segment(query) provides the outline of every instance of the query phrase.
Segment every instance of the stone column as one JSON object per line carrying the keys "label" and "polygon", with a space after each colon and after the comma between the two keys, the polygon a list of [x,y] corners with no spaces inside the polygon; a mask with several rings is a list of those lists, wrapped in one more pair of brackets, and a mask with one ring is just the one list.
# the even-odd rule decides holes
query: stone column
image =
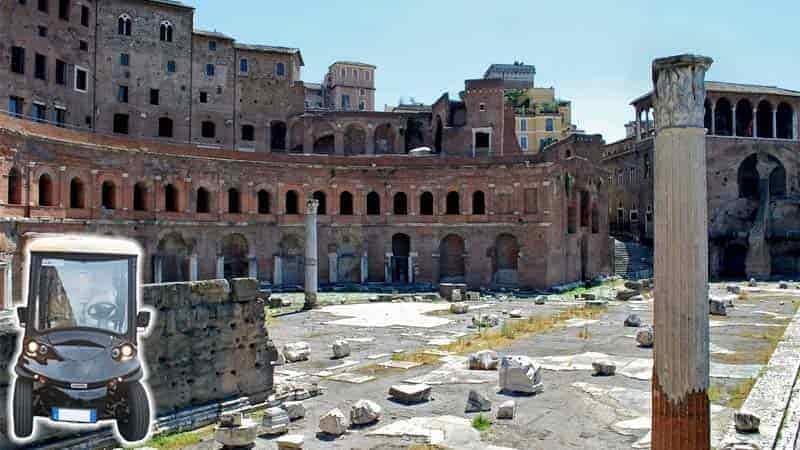
{"label": "stone column", "polygon": [[225,260],[224,256],[218,256],[217,259],[216,278],[219,279],[223,279],[225,278],[224,273],[224,264]]}
{"label": "stone column", "polygon": [[772,109],[772,125],[771,134],[773,139],[777,138],[776,129],[777,131],[777,107],[776,107]]}
{"label": "stone column", "polygon": [[307,200],[306,204],[305,219],[305,298],[304,310],[312,309],[317,306],[318,276],[318,260],[317,237],[317,220],[318,200],[312,198]]}
{"label": "stone column", "polygon": [[341,130],[337,130],[334,134],[334,154],[339,155],[343,155],[345,151],[344,146],[344,134]]}
{"label": "stone column", "polygon": [[336,252],[332,252],[328,254],[329,278],[329,283],[338,283],[338,256]]}
{"label": "stone column", "polygon": [[755,222],[748,235],[748,250],[746,258],[746,275],[751,278],[766,279],[771,275],[771,253],[766,239],[769,234],[771,194],[770,189],[770,178],[772,173],[778,166],[776,162],[771,162],[766,154],[759,153],[757,159],[756,170],[759,176],[759,207],[756,214]]}
{"label": "stone column", "polygon": [[368,252],[365,250],[362,255],[360,269],[361,267],[361,273],[360,277],[361,279],[361,283],[363,284],[367,283],[368,279]]}
{"label": "stone column", "polygon": [[409,284],[413,284],[415,281],[415,272],[414,274],[415,261],[417,254],[416,252],[412,252],[409,254],[408,263],[408,276]]}
{"label": "stone column", "polygon": [[385,256],[385,280],[383,280],[387,283],[393,282],[392,273],[392,263],[393,253],[386,253]]}
{"label": "stone column", "polygon": [[758,123],[757,119],[758,115],[758,112],[756,107],[754,107],[752,113],[753,117],[752,126],[752,137],[756,138],[757,136],[758,138]]}
{"label": "stone column", "polygon": [[253,256],[250,256],[248,262],[248,276],[251,278],[258,279],[258,268],[257,257]]}
{"label": "stone column", "polygon": [[735,137],[737,136],[737,129],[736,108],[736,104],[735,102],[731,102],[731,109],[732,113],[731,115],[732,131],[731,129],[732,133],[731,135]]}
{"label": "stone column", "polygon": [[636,139],[638,142],[641,138],[641,134],[640,115],[640,111],[637,107],[637,109],[635,109],[635,133]]}
{"label": "stone column", "polygon": [[654,60],[653,67],[654,101],[659,128],[656,135],[654,156],[655,228],[655,264],[654,323],[655,327],[654,370],[652,382],[652,446],[653,450],[710,449],[710,411],[707,393],[709,378],[707,181],[704,119],[705,73],[712,63],[711,58],[692,55],[680,55]]}
{"label": "stone column", "polygon": [[273,282],[273,286],[279,286],[283,284],[282,277],[282,258],[278,255],[274,255]]}
{"label": "stone column", "polygon": [[190,255],[189,265],[190,273],[190,281],[196,281],[199,279],[198,260],[198,255],[194,253]]}
{"label": "stone column", "polygon": [[711,130],[709,130],[709,134],[714,135],[716,134],[716,130],[715,111],[715,105],[713,102],[711,105]]}
{"label": "stone column", "polygon": [[162,275],[163,265],[163,257],[158,255],[153,257],[154,263],[154,277],[153,279],[154,283],[162,283],[162,279],[163,273]]}

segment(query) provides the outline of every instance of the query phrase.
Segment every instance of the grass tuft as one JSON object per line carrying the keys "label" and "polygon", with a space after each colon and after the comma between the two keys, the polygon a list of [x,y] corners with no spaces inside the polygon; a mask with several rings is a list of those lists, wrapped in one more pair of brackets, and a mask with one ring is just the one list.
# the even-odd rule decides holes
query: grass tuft
{"label": "grass tuft", "polygon": [[577,336],[580,339],[587,340],[591,339],[592,334],[591,333],[588,328],[588,326],[584,326],[581,330],[578,331]]}
{"label": "grass tuft", "polygon": [[754,385],[757,378],[749,378],[740,381],[732,386],[727,386],[716,384],[712,384],[707,391],[708,397],[710,402],[731,408],[737,411],[743,405]]}
{"label": "grass tuft", "polygon": [[488,430],[492,425],[491,421],[482,414],[480,414],[472,419],[472,427],[481,432]]}

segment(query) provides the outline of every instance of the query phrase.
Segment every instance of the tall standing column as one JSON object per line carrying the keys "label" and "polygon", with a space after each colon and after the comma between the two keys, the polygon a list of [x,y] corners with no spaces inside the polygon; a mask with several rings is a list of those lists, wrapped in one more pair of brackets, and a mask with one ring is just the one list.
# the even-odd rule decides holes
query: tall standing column
{"label": "tall standing column", "polygon": [[654,60],[653,65],[654,101],[659,128],[656,135],[654,156],[655,228],[655,266],[654,321],[655,325],[654,372],[652,382],[652,449],[657,450],[701,450],[710,448],[710,412],[707,391],[709,384],[708,269],[707,182],[704,120],[705,72],[713,62],[711,58],[692,55],[681,55]]}
{"label": "tall standing column", "polygon": [[317,236],[317,222],[318,200],[312,198],[307,200],[305,215],[305,298],[304,309],[312,309],[317,307],[318,275],[318,259]]}

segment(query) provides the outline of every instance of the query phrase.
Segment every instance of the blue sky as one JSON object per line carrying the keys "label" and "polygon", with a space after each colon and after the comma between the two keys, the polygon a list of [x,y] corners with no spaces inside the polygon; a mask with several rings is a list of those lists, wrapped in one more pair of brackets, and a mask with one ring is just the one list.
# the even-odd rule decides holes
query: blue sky
{"label": "blue sky", "polygon": [[571,1],[477,0],[359,0],[278,2],[270,0],[182,0],[196,8],[195,27],[228,33],[242,42],[300,47],[305,61],[302,80],[320,82],[330,63],[336,60],[354,60],[376,64],[376,105],[381,111],[384,104],[396,104],[400,96],[412,96],[429,104],[445,91],[456,93],[463,88],[463,79],[480,78],[489,63],[521,60],[537,67],[537,86],[555,87],[557,96],[572,100],[576,125],[588,132],[602,133],[608,142],[624,137],[624,123],[634,117],[628,102],[650,88],[650,63],[653,58],[686,52],[700,53],[716,59],[707,79],[773,85],[800,90],[800,38],[797,32],[800,4],[797,0],[653,1],[575,0]]}

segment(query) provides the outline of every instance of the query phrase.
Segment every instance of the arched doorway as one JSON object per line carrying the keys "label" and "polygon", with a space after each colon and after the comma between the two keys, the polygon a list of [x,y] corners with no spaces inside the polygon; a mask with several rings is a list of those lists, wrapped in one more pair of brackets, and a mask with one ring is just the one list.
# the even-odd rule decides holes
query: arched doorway
{"label": "arched doorway", "polygon": [[287,130],[286,123],[281,121],[272,121],[270,128],[270,142],[272,152],[282,152],[286,151],[286,144]]}
{"label": "arched doorway", "polygon": [[[190,272],[189,263],[190,249],[180,234],[176,233],[170,233],[159,241],[157,249],[157,258],[160,258],[160,279],[162,283],[188,281]],[[158,270],[157,265],[154,269]]]}
{"label": "arched doorway", "polygon": [[294,235],[285,235],[279,244],[279,255],[281,259],[281,284],[285,286],[295,286],[304,284],[304,264],[303,247],[298,237]]}
{"label": "arched doorway", "polygon": [[246,238],[240,234],[236,233],[227,236],[223,239],[221,249],[221,256],[223,257],[224,269],[224,278],[229,280],[235,278],[247,277],[249,273],[249,247]]}
{"label": "arched doorway", "polygon": [[746,277],[746,260],[748,248],[744,245],[739,243],[731,243],[724,249],[721,273],[724,277],[741,279]]}
{"label": "arched doorway", "polygon": [[394,147],[395,133],[392,127],[392,125],[387,123],[376,127],[374,135],[374,139],[375,143],[374,148],[376,154],[389,154],[394,153]]}
{"label": "arched doorway", "polygon": [[757,125],[756,136],[762,138],[773,138],[773,109],[771,104],[767,100],[763,100],[758,103],[756,116],[757,120],[756,121]]}
{"label": "arched doorway", "polygon": [[736,136],[752,137],[754,132],[753,127],[753,108],[750,102],[745,99],[741,99],[736,105],[735,113],[736,127]]}
{"label": "arched doorway", "polygon": [[70,185],[70,208],[75,209],[83,209],[85,206],[85,200],[84,185],[81,179],[76,177],[71,180]]}
{"label": "arched doorway", "polygon": [[730,136],[733,134],[733,115],[731,103],[726,98],[722,98],[717,101],[715,111],[715,135]]}
{"label": "arched doorway", "polygon": [[365,130],[360,126],[356,124],[351,124],[346,128],[344,136],[344,153],[350,155],[366,154],[366,143],[367,137]]}
{"label": "arched doorway", "polygon": [[341,241],[336,247],[337,261],[337,281],[341,283],[359,283],[361,280],[361,255],[350,237],[344,236]]}
{"label": "arched doorway", "polygon": [[459,235],[451,234],[442,239],[439,247],[440,261],[440,282],[463,282],[465,278],[465,242]]}
{"label": "arched doorway", "polygon": [[[759,174],[757,170],[759,154],[752,154],[745,159],[740,165],[738,170],[737,177],[740,198],[744,198],[759,199],[760,190],[759,181]],[[766,157],[769,163],[777,165],[770,174],[769,180],[770,194],[771,197],[778,197],[786,195],[786,172],[784,167],[778,159],[770,155],[762,155],[762,158]]]}
{"label": "arched doorway", "polygon": [[493,257],[494,274],[493,279],[494,283],[500,285],[518,285],[518,269],[519,247],[518,241],[513,235],[505,234],[501,234],[496,239]]}
{"label": "arched doorway", "polygon": [[392,251],[391,266],[392,282],[397,283],[410,283],[409,270],[409,261],[411,244],[411,240],[409,236],[399,232],[392,237]]}
{"label": "arched doorway", "polygon": [[788,103],[783,102],[778,105],[776,115],[776,126],[777,138],[782,139],[794,139],[794,113],[793,109]]}
{"label": "arched doorway", "polygon": [[407,153],[413,149],[424,146],[425,142],[423,131],[423,123],[419,119],[413,118],[408,118],[406,122],[405,137],[405,152]]}
{"label": "arched doorway", "polygon": [[318,201],[317,213],[319,215],[326,215],[327,212],[326,195],[323,191],[315,191],[312,195],[313,200],[314,199]]}

